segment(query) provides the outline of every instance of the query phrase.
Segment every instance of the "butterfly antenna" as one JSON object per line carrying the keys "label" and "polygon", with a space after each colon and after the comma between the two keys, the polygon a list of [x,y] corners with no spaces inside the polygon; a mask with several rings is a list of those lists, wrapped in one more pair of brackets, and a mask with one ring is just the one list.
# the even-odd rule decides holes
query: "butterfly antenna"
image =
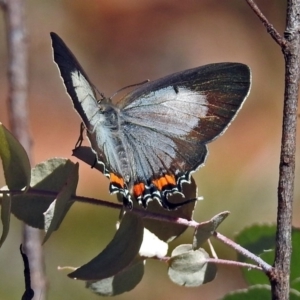
{"label": "butterfly antenna", "polygon": [[148,78],[147,80],[146,80],[142,82],[126,86],[122,88],[117,91],[109,98],[110,100],[116,95],[120,92],[128,88],[134,87],[137,86],[142,85],[150,81]]}

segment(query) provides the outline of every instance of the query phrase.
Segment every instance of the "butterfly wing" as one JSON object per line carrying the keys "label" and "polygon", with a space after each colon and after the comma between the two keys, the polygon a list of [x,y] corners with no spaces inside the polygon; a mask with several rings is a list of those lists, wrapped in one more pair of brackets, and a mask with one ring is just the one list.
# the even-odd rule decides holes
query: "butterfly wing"
{"label": "butterfly wing", "polygon": [[[61,38],[55,33],[51,32],[50,34],[52,41],[53,52],[54,60],[58,67],[62,78],[64,82],[67,92],[71,98],[73,103],[74,107],[80,116],[86,128],[93,130],[92,121],[93,117],[98,110],[98,103],[97,103],[95,90],[88,77],[73,54],[65,44]],[[83,101],[85,104],[83,107]]]}
{"label": "butterfly wing", "polygon": [[188,180],[191,172],[195,170],[204,163],[207,152],[206,144],[212,141],[225,131],[240,109],[249,92],[251,81],[250,69],[245,65],[237,63],[218,63],[200,67],[173,74],[158,80],[146,84],[127,95],[122,103],[121,117],[125,148],[127,148],[127,153],[131,154],[130,159],[134,173],[134,193],[137,198],[145,198],[145,191],[148,187],[161,192],[177,191],[182,180]]}
{"label": "butterfly wing", "polygon": [[110,177],[110,192],[121,192],[129,203],[131,194],[146,206],[148,199],[158,198],[163,206],[169,208],[174,207],[167,202],[166,195],[170,193],[180,191],[182,182],[190,180],[190,173],[198,168],[205,160],[207,153],[207,144],[224,132],[239,110],[248,94],[250,87],[251,77],[249,68],[243,64],[233,63],[213,64],[173,74],[141,86],[124,97],[117,107],[113,106],[108,98],[97,102],[95,90],[88,77],[72,53],[61,39],[55,33],[51,33],[54,58],[74,106],[87,128],[87,135],[99,161],[105,164],[105,174]]}
{"label": "butterfly wing", "polygon": [[[105,165],[104,172],[105,176],[109,176],[109,171],[115,172],[120,175],[122,173],[119,161],[118,150],[122,146],[120,140],[112,131],[113,128],[117,122],[117,118],[115,110],[108,104],[106,106],[100,105],[96,98],[96,92],[91,82],[81,66],[73,54],[70,50],[58,35],[52,32],[51,34],[54,60],[57,65],[66,88],[67,92],[72,100],[75,109],[80,116],[87,130],[87,135],[91,143],[92,148],[97,155],[97,159]],[[108,99],[103,98],[100,102],[109,102]]]}

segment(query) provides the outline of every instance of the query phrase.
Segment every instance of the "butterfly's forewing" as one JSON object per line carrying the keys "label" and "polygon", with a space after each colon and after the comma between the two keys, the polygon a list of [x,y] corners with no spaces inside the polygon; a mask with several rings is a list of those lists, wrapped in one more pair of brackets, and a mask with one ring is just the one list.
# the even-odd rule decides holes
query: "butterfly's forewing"
{"label": "butterfly's forewing", "polygon": [[[66,89],[72,100],[74,107],[80,116],[86,128],[91,129],[91,120],[95,113],[98,109],[95,92],[93,86],[88,78],[88,77],[73,54],[58,35],[52,32],[50,34],[52,41],[53,53],[54,59],[59,69],[60,73],[65,85]],[[86,104],[84,109],[83,107],[83,100]]]}

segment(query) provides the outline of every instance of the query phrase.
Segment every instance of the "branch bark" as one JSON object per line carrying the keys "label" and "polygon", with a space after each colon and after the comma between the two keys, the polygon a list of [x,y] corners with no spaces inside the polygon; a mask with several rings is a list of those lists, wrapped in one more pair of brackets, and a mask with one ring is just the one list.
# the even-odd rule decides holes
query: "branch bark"
{"label": "branch bark", "polygon": [[272,299],[285,300],[289,300],[290,280],[290,270],[292,247],[291,235],[292,231],[292,216],[294,191],[295,169],[296,137],[299,81],[300,61],[300,0],[287,0],[286,25],[286,29],[283,38],[276,30],[263,14],[253,0],[245,0],[262,22],[273,39],[281,46],[285,61],[285,86],[283,112],[283,118],[281,148],[279,171],[278,196],[277,221],[277,225],[275,255],[274,268],[273,272],[269,274],[272,290]]}
{"label": "branch bark", "polygon": [[[25,149],[32,162],[31,148],[32,150],[32,140],[29,133],[28,114],[27,102],[28,86],[28,65],[27,38],[24,13],[24,7],[26,2],[22,0],[10,0],[8,1],[1,1],[1,6],[4,12],[7,33],[8,55],[8,83],[9,87],[8,102],[8,108],[9,124],[14,136],[18,139]],[[24,224],[23,239],[24,249],[29,259],[32,282],[32,287],[35,292],[35,299],[41,300],[46,299],[46,284],[43,255],[39,230],[32,228]]]}
{"label": "branch bark", "polygon": [[294,190],[295,168],[296,138],[298,95],[299,84],[300,56],[300,0],[288,0],[286,23],[286,29],[284,35],[288,43],[288,47],[283,48],[285,63],[285,85],[282,132],[281,148],[279,172],[278,197],[277,222],[276,243],[274,270],[274,276],[271,281],[273,299],[285,300],[289,299],[289,291],[290,267],[292,247],[291,245],[292,215]]}

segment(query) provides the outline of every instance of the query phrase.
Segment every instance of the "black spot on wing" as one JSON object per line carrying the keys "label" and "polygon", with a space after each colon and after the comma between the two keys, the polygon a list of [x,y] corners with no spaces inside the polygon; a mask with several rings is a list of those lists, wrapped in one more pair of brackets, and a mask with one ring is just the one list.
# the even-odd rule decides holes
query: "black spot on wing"
{"label": "black spot on wing", "polygon": [[176,94],[180,93],[179,92],[178,86],[177,85],[173,85],[173,88]]}

